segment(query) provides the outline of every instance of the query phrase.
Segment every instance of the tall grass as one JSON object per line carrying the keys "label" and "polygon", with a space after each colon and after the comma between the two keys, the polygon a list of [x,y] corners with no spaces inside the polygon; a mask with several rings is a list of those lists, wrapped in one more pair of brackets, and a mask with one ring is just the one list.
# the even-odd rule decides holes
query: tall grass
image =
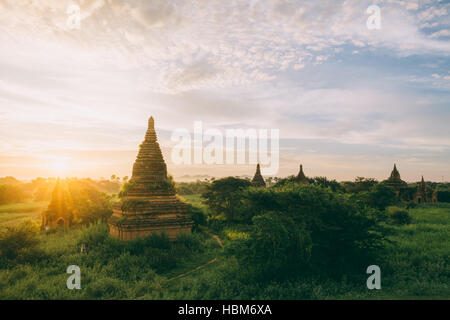
{"label": "tall grass", "polygon": [[[17,260],[14,265],[0,269],[0,299],[346,299],[449,298],[450,271],[449,267],[450,239],[450,207],[426,205],[409,210],[411,224],[388,226],[390,243],[379,261],[372,261],[381,267],[382,290],[367,290],[366,285],[367,274],[363,270],[351,280],[344,277],[335,280],[316,276],[299,274],[288,281],[261,284],[252,282],[240,276],[235,258],[225,258],[215,240],[203,233],[184,234],[176,242],[170,242],[167,238],[158,236],[126,242],[110,238],[106,224],[97,224],[77,229],[62,229],[52,233],[40,233],[38,248],[42,254],[38,259],[26,262]],[[68,265],[78,265],[81,270],[81,290],[69,290],[66,286]],[[217,261],[185,276],[167,281],[171,278],[205,264],[214,257]],[[79,246],[86,243],[87,253],[81,253]],[[241,230],[226,230],[233,235]]]}

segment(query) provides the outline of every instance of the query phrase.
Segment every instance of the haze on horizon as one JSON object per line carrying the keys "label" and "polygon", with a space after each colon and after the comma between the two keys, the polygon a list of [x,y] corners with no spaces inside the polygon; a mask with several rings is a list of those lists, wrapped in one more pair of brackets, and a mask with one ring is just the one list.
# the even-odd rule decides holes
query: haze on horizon
{"label": "haze on horizon", "polygon": [[[297,173],[301,162],[308,176],[326,176],[331,179],[352,180],[358,176],[386,179],[395,163],[405,181],[419,181],[422,174],[427,181],[450,181],[450,3],[446,1],[417,0],[325,1],[263,0],[240,1],[204,0],[191,1],[167,0],[50,0],[44,1],[0,0],[0,176],[13,176],[20,179],[42,176],[92,177],[129,176],[150,115],[154,116],[159,140],[169,171],[175,178],[185,175],[253,175],[254,165],[175,165],[170,161],[171,133],[180,127],[192,131],[194,121],[202,121],[206,127],[222,130],[229,128],[280,129],[280,177]],[[381,10],[381,30],[369,30],[366,25],[369,5],[378,5]],[[80,29],[71,29],[67,23],[67,9],[72,3],[80,6]]]}

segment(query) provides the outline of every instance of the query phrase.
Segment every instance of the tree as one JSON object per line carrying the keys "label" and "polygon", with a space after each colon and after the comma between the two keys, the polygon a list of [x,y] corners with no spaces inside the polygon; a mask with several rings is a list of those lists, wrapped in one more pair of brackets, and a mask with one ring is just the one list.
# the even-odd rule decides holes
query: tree
{"label": "tree", "polygon": [[[347,195],[333,192],[329,189],[313,185],[299,185],[295,183],[287,183],[280,187],[265,189],[259,189],[251,188],[243,192],[242,205],[243,211],[251,213],[253,225],[262,216],[270,212],[277,212],[290,219],[289,221],[303,232],[310,235],[312,243],[311,260],[312,265],[327,271],[334,272],[352,269],[353,270],[360,268],[374,256],[383,244],[383,238],[375,220],[364,212],[361,207],[357,206]],[[264,236],[271,238],[270,232]]]}
{"label": "tree", "polygon": [[311,179],[312,181],[312,183],[325,188],[329,188],[334,192],[345,192],[345,188],[338,182],[335,180],[329,180],[325,177],[315,177]]}
{"label": "tree", "polygon": [[377,184],[371,187],[367,195],[367,204],[372,207],[380,210],[384,210],[388,206],[394,204],[396,201],[396,196],[393,190],[389,187],[383,184]]}
{"label": "tree", "polygon": [[372,178],[357,177],[354,182],[343,182],[343,187],[345,188],[346,192],[353,193],[357,193],[367,191],[378,183],[376,179]]}
{"label": "tree", "polygon": [[242,193],[243,190],[251,186],[251,182],[247,180],[234,177],[228,177],[223,179],[215,180],[206,187],[206,192],[202,194],[202,196],[214,215],[224,214],[228,221],[234,221],[241,205]]}
{"label": "tree", "polygon": [[23,184],[0,184],[0,204],[6,204],[24,202],[28,199],[30,198],[30,194],[25,191],[23,187]]}
{"label": "tree", "polygon": [[276,212],[269,212],[253,218],[253,228],[248,238],[236,241],[226,248],[226,252],[230,255],[235,255],[240,264],[249,274],[245,276],[255,276],[260,279],[283,279],[287,278],[294,273],[299,273],[307,264],[311,255],[312,244],[309,232],[294,222],[292,218],[284,214]]}

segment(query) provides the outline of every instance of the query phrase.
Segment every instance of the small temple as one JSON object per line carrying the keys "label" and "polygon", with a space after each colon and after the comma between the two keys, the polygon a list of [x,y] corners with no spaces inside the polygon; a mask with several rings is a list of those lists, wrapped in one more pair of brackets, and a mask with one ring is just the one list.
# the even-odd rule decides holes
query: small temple
{"label": "small temple", "polygon": [[260,164],[257,164],[256,171],[254,176],[251,182],[252,182],[252,185],[256,187],[266,187],[266,184],[263,177],[262,177],[260,169]]}
{"label": "small temple", "polygon": [[430,202],[437,202],[437,194],[436,189],[430,196],[430,193],[428,189],[424,180],[423,175],[421,181],[419,184],[417,188],[416,192],[414,196],[414,202],[418,203],[418,204]]}
{"label": "small temple", "polygon": [[392,188],[396,195],[397,199],[401,198],[401,194],[407,187],[407,183],[401,179],[399,171],[397,169],[396,164],[394,164],[394,167],[389,178],[383,181],[383,185],[384,184]]}
{"label": "small temple", "polygon": [[308,179],[305,175],[303,171],[303,167],[304,166],[300,165],[300,169],[298,174],[295,178],[295,181],[300,184],[307,185],[310,183]]}
{"label": "small temple", "polygon": [[168,177],[167,168],[157,138],[154,126],[154,118],[150,117],[145,138],[140,147],[133,169],[132,178],[124,187],[121,193],[121,200],[113,205],[113,214],[109,221],[110,231],[111,236],[123,240],[129,240],[139,237],[143,238],[153,233],[160,234],[165,233],[172,240],[176,239],[183,232],[191,232],[193,221],[187,214],[188,206],[177,198],[173,181]]}
{"label": "small temple", "polygon": [[70,201],[66,187],[61,181],[58,177],[56,184],[52,193],[52,198],[46,211],[42,213],[42,218],[41,229],[46,230],[50,228],[59,227],[71,227],[74,215],[70,207]]}

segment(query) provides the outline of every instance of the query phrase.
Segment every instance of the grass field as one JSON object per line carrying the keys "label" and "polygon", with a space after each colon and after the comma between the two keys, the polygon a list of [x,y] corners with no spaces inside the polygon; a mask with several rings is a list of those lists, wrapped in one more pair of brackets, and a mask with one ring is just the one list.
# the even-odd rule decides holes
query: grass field
{"label": "grass field", "polygon": [[14,204],[6,205],[0,205],[0,231],[4,230],[6,227],[10,227],[15,225],[28,219],[40,222],[41,216],[41,212],[47,208],[49,201],[43,201],[41,202],[30,202]]}
{"label": "grass field", "polygon": [[[423,205],[409,211],[413,219],[412,224],[401,226],[389,226],[391,244],[387,247],[383,260],[373,262],[381,267],[382,290],[367,290],[365,280],[360,283],[349,283],[345,280],[311,279],[297,279],[287,283],[272,283],[264,285],[243,283],[235,277],[236,262],[226,257],[209,230],[197,233],[181,242],[165,248],[146,248],[138,243],[130,245],[108,239],[106,226],[99,225],[96,230],[88,230],[93,243],[86,254],[79,253],[79,243],[87,228],[73,228],[49,234],[41,233],[39,247],[44,257],[34,262],[20,263],[0,271],[0,299],[211,299],[450,299],[450,293],[450,254],[450,205]],[[0,226],[12,226],[27,218],[36,219],[40,210],[45,207],[46,203],[30,203],[11,206],[0,206]],[[66,285],[66,267],[73,264],[80,266],[82,273],[82,290],[67,290]],[[199,195],[183,197],[194,205],[201,206]],[[362,278],[366,279],[365,270],[362,270]]]}

